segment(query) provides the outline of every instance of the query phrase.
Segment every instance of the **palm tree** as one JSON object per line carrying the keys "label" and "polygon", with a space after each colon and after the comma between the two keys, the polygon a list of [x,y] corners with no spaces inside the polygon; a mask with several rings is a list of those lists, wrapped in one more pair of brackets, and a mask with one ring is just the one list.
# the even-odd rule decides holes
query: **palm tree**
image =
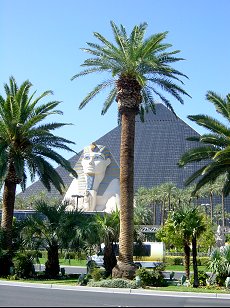
{"label": "palm tree", "polygon": [[224,196],[228,195],[230,191],[230,159],[229,161],[230,153],[230,142],[229,138],[230,134],[230,129],[228,125],[230,118],[230,93],[224,98],[212,91],[207,91],[206,97],[209,102],[213,103],[218,114],[222,116],[226,124],[220,122],[219,120],[207,115],[200,115],[188,116],[189,119],[199,125],[207,129],[211,133],[204,134],[200,136],[188,138],[188,140],[199,142],[200,146],[192,149],[183,154],[178,163],[180,167],[182,167],[189,163],[198,162],[204,162],[203,166],[190,176],[186,181],[186,186],[197,179],[194,191],[195,192],[208,183],[214,183],[217,178],[221,175],[226,175],[225,181],[223,187]]}
{"label": "palm tree", "polygon": [[[154,203],[153,196],[153,189],[146,188],[144,187],[140,187],[137,191],[134,198],[135,199],[134,204],[134,224],[138,226],[139,225],[148,225],[153,224],[154,216],[154,210],[153,212],[150,205]],[[152,218],[153,215],[153,220]]]}
{"label": "palm tree", "polygon": [[225,181],[226,181],[226,174],[222,175],[218,178],[216,182],[217,188],[217,194],[220,195],[221,195],[221,204],[222,220],[222,226],[225,227],[225,221],[226,217],[224,216],[226,216],[225,211],[225,198],[223,189]]}
{"label": "palm tree", "polygon": [[51,183],[61,194],[64,188],[64,184],[60,176],[48,160],[53,161],[60,165],[75,176],[77,176],[76,172],[72,169],[70,163],[54,150],[54,148],[72,151],[67,145],[75,143],[51,133],[55,129],[67,124],[59,123],[40,123],[44,120],[46,120],[49,115],[62,114],[62,112],[56,109],[60,102],[54,101],[37,105],[44,98],[53,93],[47,90],[35,99],[35,92],[29,96],[29,91],[32,85],[27,79],[19,88],[13,76],[9,80],[9,85],[4,85],[6,96],[5,100],[0,94],[0,177],[3,184],[3,192],[2,215],[1,227],[6,231],[6,237],[7,249],[11,250],[12,234],[12,223],[16,191],[16,187],[19,183],[23,191],[25,190],[27,177],[26,173],[29,173],[32,183],[37,175],[45,187],[49,190],[51,189]]}
{"label": "palm tree", "polygon": [[150,109],[155,110],[155,96],[159,98],[173,111],[173,109],[168,99],[162,95],[160,90],[167,92],[182,104],[183,102],[181,95],[188,95],[176,82],[183,82],[179,79],[186,76],[177,70],[171,67],[170,64],[183,59],[175,56],[180,50],[170,51],[166,50],[172,46],[163,42],[167,35],[167,32],[159,33],[152,35],[148,38],[144,40],[147,24],[143,23],[134,27],[129,37],[125,28],[122,24],[119,28],[115,23],[111,21],[111,26],[115,40],[115,44],[109,41],[99,33],[94,32],[94,36],[98,39],[99,43],[87,43],[88,47],[81,49],[93,56],[85,60],[82,66],[87,68],[71,78],[73,79],[93,73],[106,73],[113,77],[98,84],[83,100],[79,106],[80,110],[102,90],[109,88],[109,92],[103,106],[102,112],[103,116],[114,101],[117,101],[118,113],[121,124],[120,165],[120,229],[119,252],[119,261],[113,272],[114,277],[126,277],[129,272],[131,279],[136,271],[133,265],[133,231],[134,227],[133,220],[133,208],[134,190],[133,186],[134,176],[134,151],[135,129],[135,119],[137,114],[140,114],[142,121],[144,117],[144,112]]}
{"label": "palm tree", "polygon": [[104,261],[105,273],[106,277],[108,277],[112,275],[112,269],[116,266],[117,262],[116,255],[115,256],[114,244],[118,243],[119,237],[119,211],[117,210],[109,214],[107,213],[103,214],[105,215],[96,214],[95,220],[99,237],[104,244]]}
{"label": "palm tree", "polygon": [[35,206],[36,214],[28,217],[24,222],[24,227],[22,232],[22,236],[29,247],[33,249],[34,247],[39,248],[45,248],[47,251],[47,261],[45,264],[45,272],[50,277],[54,277],[58,275],[60,270],[58,253],[60,248],[65,248],[72,243],[73,240],[76,239],[86,226],[84,221],[87,219],[81,211],[66,211],[66,204],[61,204],[59,203],[52,205],[42,200],[37,200]]}
{"label": "palm tree", "polygon": [[197,238],[206,230],[205,225],[205,220],[203,216],[199,212],[197,207],[192,207],[187,205],[183,205],[174,212],[171,217],[175,227],[175,231],[181,234],[183,241],[185,260],[185,270],[187,279],[189,279],[190,273],[190,243],[192,243],[193,268],[194,274],[194,287],[198,287],[199,282],[198,281],[197,253]]}

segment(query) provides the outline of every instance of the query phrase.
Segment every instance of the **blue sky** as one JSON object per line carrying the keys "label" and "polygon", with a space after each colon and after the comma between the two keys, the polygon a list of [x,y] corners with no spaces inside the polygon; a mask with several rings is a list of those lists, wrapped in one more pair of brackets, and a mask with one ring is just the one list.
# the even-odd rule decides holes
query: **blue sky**
{"label": "blue sky", "polygon": [[[216,117],[214,107],[206,101],[205,94],[209,89],[225,96],[229,91],[230,52],[229,27],[230,0],[195,0],[191,1],[179,0],[118,0],[114,1],[104,0],[86,0],[82,1],[74,0],[0,0],[0,35],[1,39],[0,58],[1,63],[0,86],[0,93],[4,95],[3,83],[8,83],[9,78],[12,74],[19,85],[28,78],[31,82],[38,95],[46,90],[54,90],[54,95],[48,99],[62,101],[60,109],[64,112],[63,116],[55,117],[55,121],[75,124],[55,132],[60,135],[75,142],[73,149],[79,151],[86,145],[113,129],[117,124],[117,107],[115,103],[105,115],[101,117],[101,111],[106,94],[98,96],[83,109],[78,111],[79,103],[99,80],[103,80],[100,75],[91,75],[70,81],[71,77],[81,70],[80,66],[88,55],[79,49],[86,46],[86,42],[97,42],[93,35],[94,30],[113,42],[110,20],[114,21],[117,25],[123,24],[129,33],[134,26],[143,22],[148,22],[146,37],[154,33],[169,31],[165,42],[173,45],[172,50],[181,49],[180,56],[186,59],[174,66],[189,77],[185,82],[184,88],[193,98],[184,97],[184,106],[171,97],[171,103],[179,117],[199,132],[203,133],[202,129],[187,119],[187,115],[205,113]],[[74,154],[64,153],[65,158],[69,158]]]}

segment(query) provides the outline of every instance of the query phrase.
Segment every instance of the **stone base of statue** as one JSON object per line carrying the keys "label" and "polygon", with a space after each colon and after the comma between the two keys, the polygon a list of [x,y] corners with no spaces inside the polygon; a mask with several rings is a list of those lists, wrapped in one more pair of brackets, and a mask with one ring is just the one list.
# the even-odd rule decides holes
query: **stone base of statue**
{"label": "stone base of statue", "polygon": [[115,278],[119,278],[134,279],[137,268],[134,263],[125,263],[121,261],[118,261],[116,266],[113,268],[112,273],[112,277]]}

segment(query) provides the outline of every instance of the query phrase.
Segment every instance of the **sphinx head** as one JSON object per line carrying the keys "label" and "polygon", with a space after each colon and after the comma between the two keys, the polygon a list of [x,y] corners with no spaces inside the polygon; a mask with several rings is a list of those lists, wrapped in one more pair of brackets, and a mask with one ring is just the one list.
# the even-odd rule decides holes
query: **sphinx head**
{"label": "sphinx head", "polygon": [[111,163],[110,154],[106,147],[94,144],[93,142],[91,145],[84,148],[83,156],[81,162],[83,169],[84,174],[92,176],[96,176],[100,175],[100,177],[104,177],[107,166]]}

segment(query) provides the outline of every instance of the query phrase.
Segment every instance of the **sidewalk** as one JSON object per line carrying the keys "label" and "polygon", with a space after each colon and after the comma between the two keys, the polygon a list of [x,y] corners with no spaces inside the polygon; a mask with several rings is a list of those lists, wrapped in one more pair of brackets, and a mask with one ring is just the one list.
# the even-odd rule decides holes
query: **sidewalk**
{"label": "sidewalk", "polygon": [[205,293],[185,292],[163,291],[145,289],[139,288],[140,289],[118,288],[107,288],[97,287],[77,286],[73,286],[54,284],[31,283],[15,281],[10,281],[0,280],[0,285],[21,287],[34,288],[58,289],[75,291],[92,292],[112,293],[129,294],[136,294],[151,296],[165,296],[186,297],[190,297],[209,298],[213,298],[230,299],[230,294],[214,293]]}

